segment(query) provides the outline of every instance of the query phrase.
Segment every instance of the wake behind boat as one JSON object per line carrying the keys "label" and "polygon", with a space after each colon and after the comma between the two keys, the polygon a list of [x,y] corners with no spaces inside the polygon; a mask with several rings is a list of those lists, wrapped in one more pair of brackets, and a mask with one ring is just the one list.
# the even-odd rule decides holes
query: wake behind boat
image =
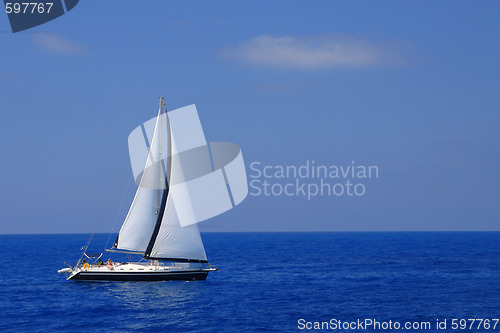
{"label": "wake behind boat", "polygon": [[239,147],[231,143],[207,143],[194,105],[167,112],[164,106],[164,99],[160,97],[160,106],[153,130],[152,125],[149,131],[144,125],[133,131],[129,138],[129,148],[133,157],[131,141],[138,137],[147,141],[144,145],[146,153],[142,163],[146,160],[145,166],[137,173],[132,160],[132,166],[138,187],[136,194],[124,222],[112,247],[106,251],[142,256],[139,262],[109,262],[103,263],[100,259],[103,253],[90,253],[86,252],[92,237],[89,240],[82,255],[75,266],[59,270],[59,274],[67,274],[67,280],[88,281],[126,281],[205,280],[209,272],[217,270],[209,265],[197,223],[221,213],[240,203],[247,196],[248,190],[244,163]]}

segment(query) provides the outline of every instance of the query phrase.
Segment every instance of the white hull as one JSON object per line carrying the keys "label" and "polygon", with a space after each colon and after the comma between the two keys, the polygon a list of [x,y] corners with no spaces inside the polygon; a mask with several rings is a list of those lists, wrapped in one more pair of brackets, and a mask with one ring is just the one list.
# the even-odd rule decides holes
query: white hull
{"label": "white hull", "polygon": [[131,263],[119,264],[119,263],[112,266],[100,265],[89,265],[81,266],[72,270],[67,279],[78,281],[157,281],[180,280],[188,281],[201,280],[205,280],[209,272],[218,269],[214,268],[201,267],[201,265],[185,264],[175,264],[172,266],[168,266],[160,264],[146,263]]}

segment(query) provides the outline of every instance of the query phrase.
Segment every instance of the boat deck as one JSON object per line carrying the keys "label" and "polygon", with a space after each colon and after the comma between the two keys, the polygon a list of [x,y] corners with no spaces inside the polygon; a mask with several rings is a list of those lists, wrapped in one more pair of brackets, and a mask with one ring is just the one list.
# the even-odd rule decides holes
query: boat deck
{"label": "boat deck", "polygon": [[103,265],[89,264],[89,266],[86,270],[82,265],[80,268],[81,271],[98,272],[121,271],[159,271],[182,270],[186,270],[188,267],[180,265],[171,266],[161,265],[155,265],[147,263],[115,263],[110,266],[105,264]]}
{"label": "boat deck", "polygon": [[112,266],[108,265],[85,264],[73,270],[67,279],[81,281],[154,281],[177,280],[191,281],[196,280],[205,280],[209,272],[215,270],[215,268],[199,267],[194,267],[189,264],[177,263],[171,266],[161,264],[141,263],[114,263]]}

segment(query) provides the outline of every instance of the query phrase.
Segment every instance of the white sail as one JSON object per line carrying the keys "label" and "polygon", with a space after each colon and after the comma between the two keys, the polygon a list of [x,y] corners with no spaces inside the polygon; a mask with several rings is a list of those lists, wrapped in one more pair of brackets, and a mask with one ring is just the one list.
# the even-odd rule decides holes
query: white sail
{"label": "white sail", "polygon": [[190,225],[185,227],[181,227],[172,197],[168,196],[167,202],[161,226],[150,254],[150,258],[166,259],[182,261],[193,261],[206,262],[207,258],[199,230],[197,224]]}
{"label": "white sail", "polygon": [[156,124],[145,167],[140,179],[140,183],[133,202],[122,226],[115,246],[117,249],[141,252],[145,252],[149,243],[155,227],[160,207],[162,194],[165,187],[165,175],[162,163],[162,152],[167,128],[165,115],[161,113],[162,106],[160,106],[159,114],[156,120]]}
{"label": "white sail", "polygon": [[[151,144],[145,168],[141,176],[138,190],[119,234],[116,249],[144,252],[148,258],[168,259],[184,261],[197,261],[206,262],[207,260],[200,233],[197,225],[181,227],[170,190],[168,194],[164,211],[160,213],[161,202],[165,187],[165,173],[170,164],[168,183],[174,182],[182,182],[193,173],[199,173],[201,168],[207,172],[211,170],[210,159],[206,142],[196,109],[193,105],[170,112],[162,114],[161,109],[157,118],[153,133],[145,127],[146,137],[151,138]],[[195,149],[196,154],[186,154],[184,159],[178,158],[181,152]],[[200,151],[195,148],[201,148],[203,158],[199,159]],[[158,216],[163,217],[158,226]],[[194,155],[199,156],[193,161]]]}
{"label": "white sail", "polygon": [[[148,154],[146,168],[140,173],[139,163],[132,160],[132,167],[136,181],[140,179],[138,191],[119,234],[116,248],[144,253],[144,258],[176,261],[195,262],[208,262],[197,223],[223,213],[241,202],[246,196],[248,192],[244,162],[239,147],[233,143],[222,142],[207,144],[195,105],[191,105],[162,114],[162,106],[153,129],[152,120],[132,132],[129,138],[129,147],[132,153],[136,149],[142,149],[147,146],[147,140],[143,144],[144,137],[152,139]],[[138,156],[145,157],[145,153]]]}
{"label": "white sail", "polygon": [[[171,144],[169,146],[172,152],[167,163],[170,167],[168,174],[169,192],[162,221],[154,242],[151,252],[147,255],[151,258],[166,259],[174,260],[207,262],[206,254],[197,224],[182,227],[179,220],[179,212],[174,202],[177,184],[182,183],[201,172],[203,174],[212,170],[209,154],[201,124],[195,107],[192,105],[187,107],[172,111],[168,114]],[[189,195],[184,200],[190,201]]]}

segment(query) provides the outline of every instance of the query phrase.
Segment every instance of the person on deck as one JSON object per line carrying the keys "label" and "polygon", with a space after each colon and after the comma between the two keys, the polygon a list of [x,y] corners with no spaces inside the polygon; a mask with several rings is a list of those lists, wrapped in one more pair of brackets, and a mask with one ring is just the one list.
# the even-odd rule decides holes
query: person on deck
{"label": "person on deck", "polygon": [[107,262],[106,261],[106,265],[109,269],[113,270],[114,269],[113,265],[113,261],[109,258]]}

